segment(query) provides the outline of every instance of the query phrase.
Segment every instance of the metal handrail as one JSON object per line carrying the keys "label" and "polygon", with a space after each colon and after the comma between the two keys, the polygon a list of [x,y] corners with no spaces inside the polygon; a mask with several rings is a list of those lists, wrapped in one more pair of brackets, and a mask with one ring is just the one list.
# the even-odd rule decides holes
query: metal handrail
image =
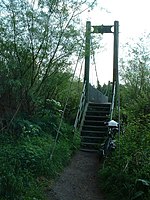
{"label": "metal handrail", "polygon": [[110,120],[112,120],[114,109],[115,100],[116,92],[116,82],[115,80],[114,84],[112,97],[112,101],[110,111]]}
{"label": "metal handrail", "polygon": [[86,81],[85,81],[83,86],[82,95],[81,96],[79,105],[78,110],[75,121],[74,126],[75,130],[76,129],[81,121],[85,108],[86,102],[86,90],[85,92],[86,86]]}

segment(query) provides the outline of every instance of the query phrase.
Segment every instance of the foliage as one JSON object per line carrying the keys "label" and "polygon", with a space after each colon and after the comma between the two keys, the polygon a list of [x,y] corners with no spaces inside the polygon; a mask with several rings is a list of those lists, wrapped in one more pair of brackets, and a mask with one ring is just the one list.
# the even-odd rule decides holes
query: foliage
{"label": "foliage", "polygon": [[[150,106],[149,100],[150,98],[150,59],[149,48],[148,44],[150,40],[150,35],[143,36],[143,37],[138,40],[136,44],[132,44],[132,46],[128,43],[124,49],[124,54],[125,58],[122,58],[120,64],[121,64],[120,69],[121,67],[120,72],[121,80],[123,84],[121,90],[121,104],[129,110],[131,110],[133,115],[132,116],[132,117],[141,115],[146,115],[146,109],[148,114],[150,112],[147,110]],[[131,113],[130,111],[130,115],[131,117]]]}
{"label": "foliage", "polygon": [[[0,190],[1,197],[5,198],[6,199],[23,199],[27,196],[32,199],[33,197],[42,199],[42,197],[38,191],[40,189],[36,182],[36,180],[33,175],[33,172],[34,174],[36,169],[39,173],[36,175],[40,174],[40,166],[39,159],[44,158],[45,153],[43,153],[45,147],[45,143],[44,138],[42,141],[38,141],[38,143],[36,138],[32,138],[32,140],[22,142],[22,144],[17,144],[9,143],[4,146],[1,145],[1,150],[0,155],[1,163],[3,163],[0,168],[1,178],[0,184],[1,192]],[[42,148],[38,146],[39,144],[43,145],[44,143],[44,147]],[[31,143],[33,142],[37,143],[35,146]],[[38,167],[37,170],[35,167]],[[42,152],[38,153],[42,150]]]}
{"label": "foliage", "polygon": [[[78,145],[77,137],[75,139],[71,133],[72,128],[68,125],[63,124],[61,131],[61,136],[58,141],[52,158],[50,157],[54,143],[54,139],[50,133],[51,132],[44,132],[41,127],[39,129],[39,125],[33,124],[33,122],[25,120],[24,126],[28,123],[29,127],[23,128],[21,136],[19,138],[13,137],[7,133],[5,135],[1,135],[0,146],[1,149],[0,154],[0,160],[1,164],[0,169],[0,192],[1,198],[8,199],[37,199],[44,199],[43,186],[49,187],[51,182],[58,174],[68,162],[71,157],[72,153],[75,149],[74,146]],[[21,128],[22,126],[22,120],[21,122]],[[30,128],[32,124],[32,129]]]}
{"label": "foliage", "polygon": [[[72,74],[74,62],[74,57],[78,54],[78,50],[82,48],[84,42],[82,29],[78,25],[80,21],[79,16],[82,11],[82,7],[90,3],[93,7],[93,1],[81,1],[79,2],[75,0],[65,1],[50,1],[46,0],[34,1],[23,0],[15,1],[8,0],[0,2],[0,29],[1,33],[0,38],[0,72],[1,76],[0,81],[0,100],[1,116],[7,120],[10,115],[14,115],[16,111],[30,115],[31,115],[35,112],[37,107],[36,105],[38,100],[42,101],[44,105],[46,99],[55,99],[58,101],[65,97],[66,88],[68,88]],[[82,58],[82,51],[79,60]]]}
{"label": "foliage", "polygon": [[112,157],[107,160],[104,165],[104,169],[100,172],[101,184],[106,193],[110,194],[109,199],[116,199],[116,198],[124,200],[125,199],[141,199],[148,200],[150,192],[150,186],[149,182],[150,172],[149,170],[150,166],[150,156],[149,152],[150,140],[150,120],[147,127],[144,125],[140,125],[138,120],[138,122],[131,124],[126,127],[126,133],[119,138],[121,139],[117,141],[117,145],[118,149],[114,152]]}
{"label": "foliage", "polygon": [[[44,199],[43,192],[43,185],[48,187],[54,177],[59,174],[62,169],[68,162],[72,154],[79,146],[80,140],[78,134],[73,132],[72,128],[67,122],[73,123],[81,90],[81,84],[72,78],[74,76],[73,71],[76,55],[79,55],[78,62],[84,56],[82,51],[78,53],[79,49],[84,49],[83,31],[80,25],[79,15],[85,10],[85,6],[93,7],[95,0],[81,0],[80,2],[76,0],[51,1],[45,0],[34,1],[26,0],[1,0],[0,5],[0,65],[0,159],[0,194],[2,199],[17,199],[21,200],[40,199]],[[62,116],[68,94],[70,94],[67,104],[66,112]],[[58,128],[62,118],[62,124],[59,133]],[[55,142],[57,133],[60,134]],[[76,89],[78,85],[78,92]]]}
{"label": "foliage", "polygon": [[119,199],[126,200],[124,199],[134,200],[148,200],[150,195],[150,151],[150,103],[149,99],[150,89],[150,64],[150,57],[148,48],[147,44],[150,38],[149,35],[146,37],[140,38],[137,44],[127,45],[126,54],[125,58],[121,60],[121,66],[120,75],[122,79],[122,85],[120,85],[121,103],[121,119],[124,123],[124,130],[122,135],[116,140],[117,148],[115,152],[113,152],[112,156],[106,159],[103,165],[103,169],[100,170],[100,177],[101,185],[105,191],[106,194],[108,194],[108,199]]}
{"label": "foliage", "polygon": [[[81,82],[80,81],[75,79],[71,84],[70,83],[69,89],[68,91],[64,91],[69,97],[67,105],[67,108],[65,113],[65,117],[68,122],[72,124],[74,123],[78,108],[78,106],[79,104],[82,91],[82,87],[83,87]],[[67,96],[64,100],[63,95],[60,97],[63,98],[63,102],[65,100],[66,102]]]}

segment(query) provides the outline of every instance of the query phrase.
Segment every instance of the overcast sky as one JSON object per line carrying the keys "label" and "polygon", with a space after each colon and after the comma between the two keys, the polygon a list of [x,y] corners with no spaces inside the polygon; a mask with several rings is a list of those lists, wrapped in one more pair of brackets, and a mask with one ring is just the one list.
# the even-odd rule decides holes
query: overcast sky
{"label": "overcast sky", "polygon": [[[143,31],[150,30],[150,22],[149,24],[150,14],[149,10],[150,6],[150,1],[148,0],[122,0],[96,0],[98,1],[98,5],[95,9],[95,12],[99,12],[100,10],[100,6],[101,6],[107,9],[107,10],[111,12],[109,13],[104,14],[104,12],[100,12],[101,19],[98,19],[98,21],[100,20],[100,22],[108,23],[112,21],[117,20],[120,22],[120,31],[128,36],[143,32]],[[94,20],[93,16],[92,17],[92,22]],[[91,11],[91,15],[93,15],[93,14]]]}
{"label": "overcast sky", "polygon": [[[113,24],[115,20],[119,21],[119,25],[120,25],[119,29],[120,33],[119,36],[120,46],[129,40],[129,38],[135,38],[135,39],[145,32],[150,33],[150,1],[148,0],[123,0],[125,1],[119,0],[96,0],[98,1],[98,5],[91,11],[86,13],[86,17],[84,19],[86,23],[86,20],[90,20],[93,26],[94,25],[102,25],[100,24],[109,25],[113,25]],[[105,45],[105,51],[99,55],[96,56],[96,60],[98,71],[98,73],[99,79],[102,84],[107,82],[112,79],[112,66],[113,60],[112,62],[113,46],[113,35],[111,34],[104,34],[103,37],[103,42]],[[93,73],[94,69],[91,65],[91,78],[90,76],[91,83],[95,83],[95,76]],[[101,7],[105,8],[104,11]],[[108,12],[105,11],[106,8]]]}

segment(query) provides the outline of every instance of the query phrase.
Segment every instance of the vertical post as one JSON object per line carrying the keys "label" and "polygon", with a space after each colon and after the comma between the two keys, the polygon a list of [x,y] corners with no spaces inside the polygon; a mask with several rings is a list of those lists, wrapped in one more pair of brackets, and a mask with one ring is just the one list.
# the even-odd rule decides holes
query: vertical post
{"label": "vertical post", "polygon": [[85,71],[84,78],[84,82],[86,82],[86,86],[85,90],[86,94],[85,93],[86,97],[86,103],[90,102],[89,101],[89,78],[90,62],[90,51],[91,35],[91,23],[92,22],[88,21],[86,23],[86,37],[85,52]]}
{"label": "vertical post", "polygon": [[114,87],[115,81],[116,83],[116,90],[117,92],[118,78],[118,57],[119,41],[119,23],[120,22],[116,21],[114,23],[114,43],[113,58],[113,89]]}

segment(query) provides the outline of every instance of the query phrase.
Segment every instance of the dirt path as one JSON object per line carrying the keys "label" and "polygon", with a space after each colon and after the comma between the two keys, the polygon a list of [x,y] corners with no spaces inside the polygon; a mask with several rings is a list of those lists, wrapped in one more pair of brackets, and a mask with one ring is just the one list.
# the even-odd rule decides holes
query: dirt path
{"label": "dirt path", "polygon": [[99,160],[97,154],[84,152],[79,151],[73,158],[69,166],[67,167],[59,178],[53,186],[51,190],[47,194],[48,200],[105,200],[104,197],[100,191],[99,186],[98,188],[97,172],[99,168]]}

